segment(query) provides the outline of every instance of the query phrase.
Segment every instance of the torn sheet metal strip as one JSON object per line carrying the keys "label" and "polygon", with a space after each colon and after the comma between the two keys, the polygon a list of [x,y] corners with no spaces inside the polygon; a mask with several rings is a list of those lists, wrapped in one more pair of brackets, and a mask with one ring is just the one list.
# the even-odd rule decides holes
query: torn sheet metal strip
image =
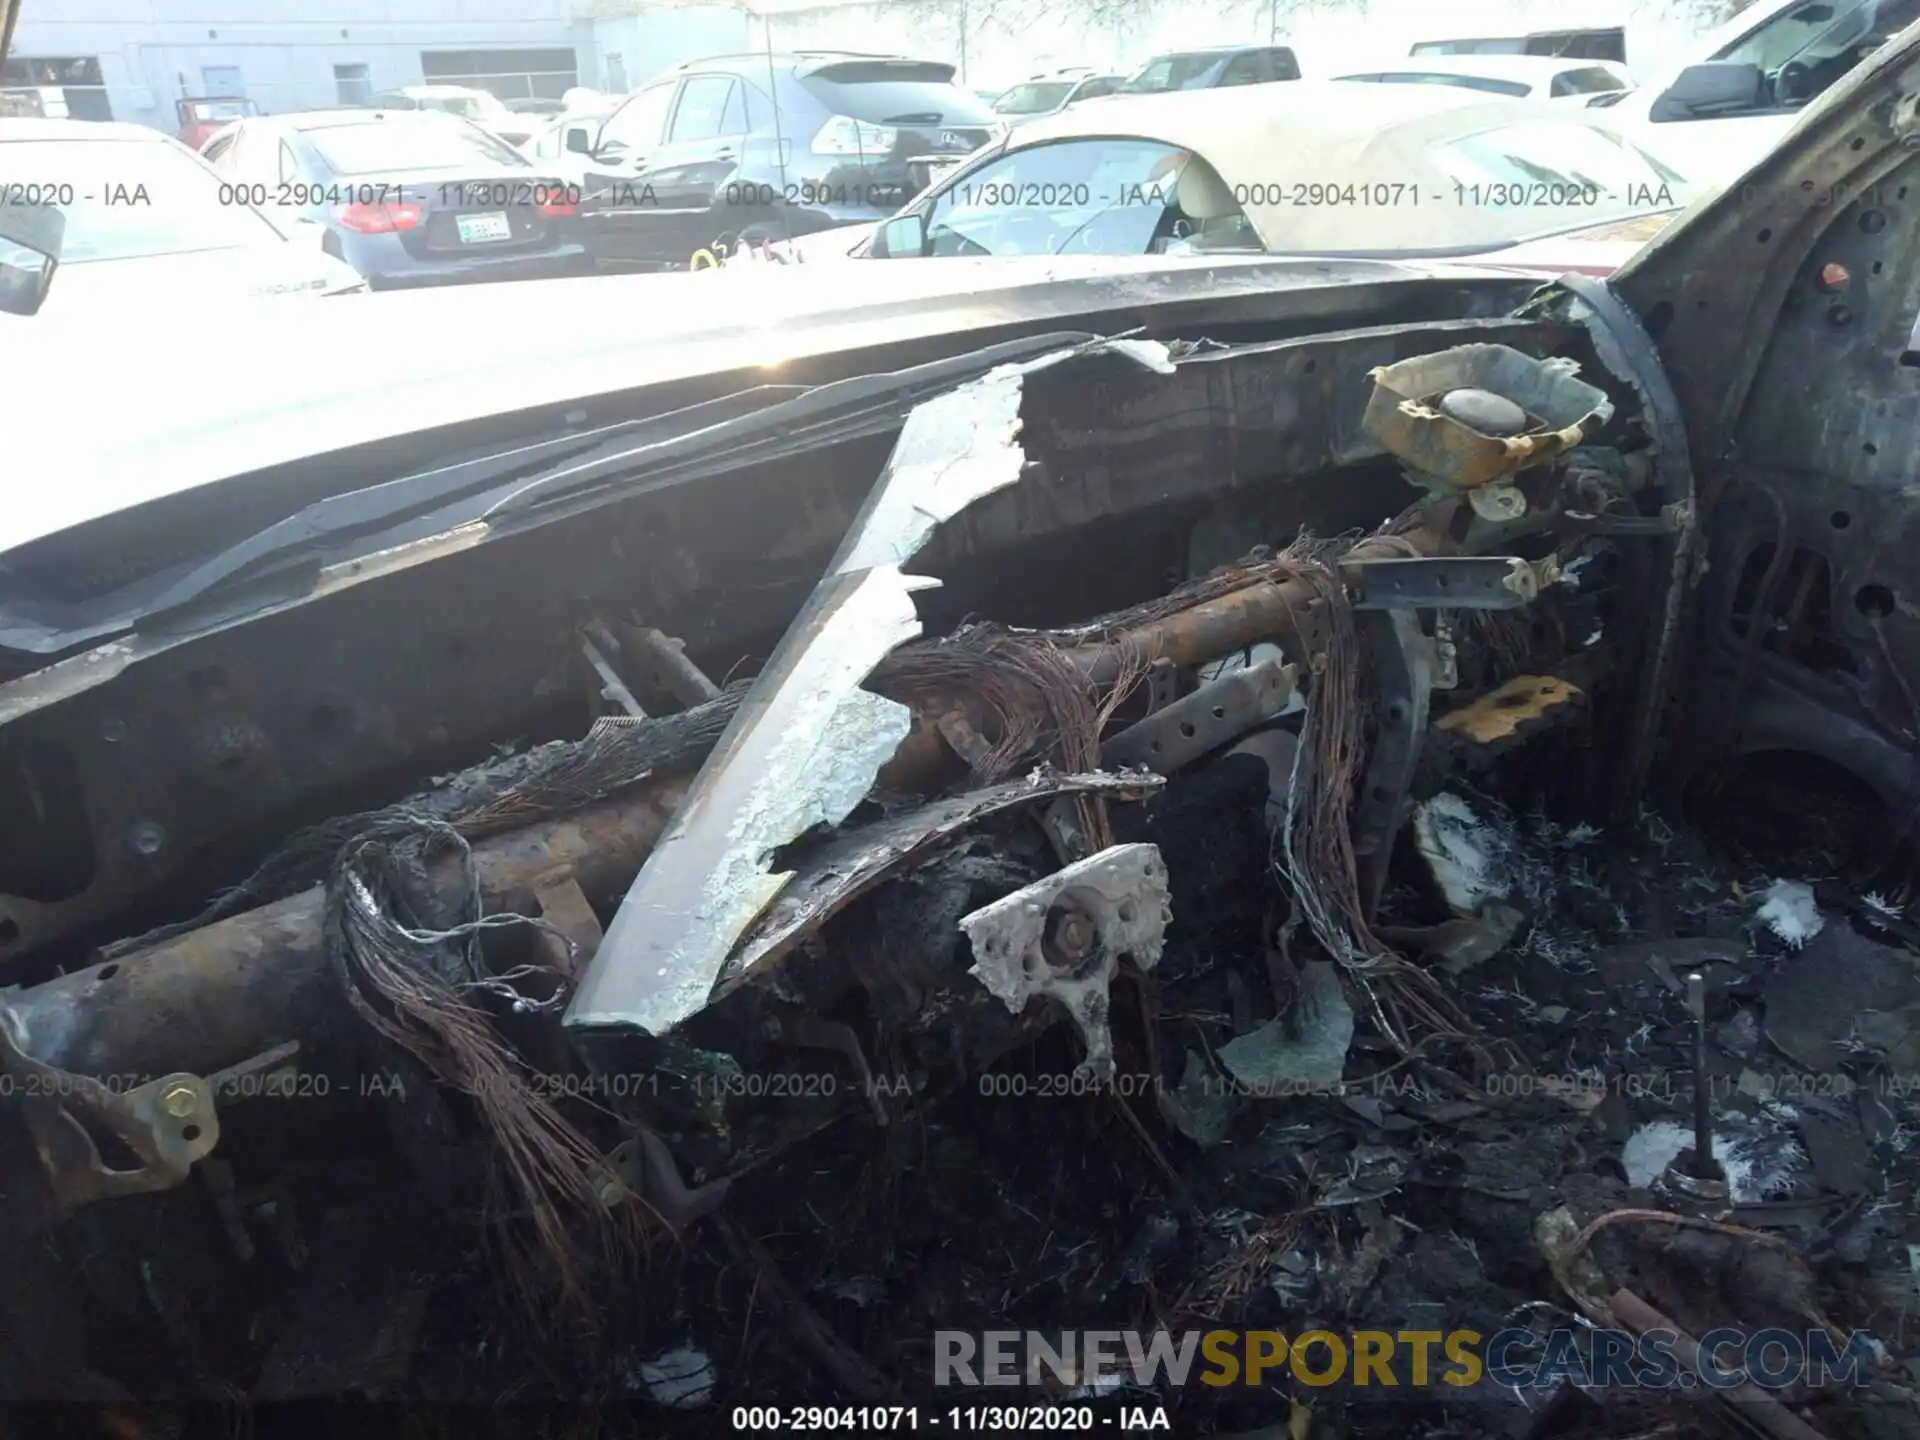
{"label": "torn sheet metal strip", "polygon": [[660,1036],[704,1008],[743,935],[792,877],[770,869],[778,851],[814,827],[839,825],[864,798],[912,725],[909,709],[863,689],[861,684],[889,650],[921,633],[911,593],[939,582],[899,571],[946,519],[1018,481],[1027,459],[1018,441],[1023,380],[1030,372],[1110,350],[1155,370],[1172,369],[1165,347],[1150,341],[1096,341],[1004,367],[919,405],[909,414],[884,472],[815,593],[787,633],[689,792],[686,802],[624,899],[566,1015],[567,1029],[633,1028]]}
{"label": "torn sheet metal strip", "polygon": [[1119,800],[1144,800],[1165,784],[1154,775],[1071,774],[1037,771],[1025,778],[929,804],[854,831],[819,848],[750,930],[726,968],[720,994],[752,978],[755,971],[777,960],[803,938],[883,880],[938,853],[942,845],[996,814],[1061,796],[1090,795]]}
{"label": "torn sheet metal strip", "polygon": [[788,876],[768,872],[775,851],[815,826],[840,824],[871,789],[874,775],[912,728],[909,708],[860,688],[862,679],[890,649],[920,632],[911,592],[935,584],[886,568],[832,577],[813,597],[705,766],[614,917],[565,1018],[568,1028],[632,1025],[658,1035],[704,1007],[723,964],[741,934],[780,891]]}
{"label": "torn sheet metal strip", "polygon": [[1354,805],[1352,828],[1358,891],[1364,913],[1370,920],[1380,904],[1396,837],[1406,817],[1407,798],[1418,767],[1427,730],[1432,691],[1433,651],[1412,613],[1405,610],[1366,613],[1358,617],[1361,630],[1370,641],[1375,657],[1379,705],[1378,725],[1360,793]]}
{"label": "torn sheet metal strip", "polygon": [[959,922],[976,956],[970,972],[1016,1015],[1037,995],[1058,998],[1078,1027],[1088,1049],[1080,1072],[1102,1082],[1113,1075],[1112,1039],[1109,1024],[1110,984],[1122,953],[1144,970],[1158,964],[1171,915],[1166,871],[1156,845],[1139,843],[1113,846],[971,913]]}
{"label": "torn sheet metal strip", "polygon": [[1355,594],[1354,608],[1361,611],[1426,608],[1504,610],[1524,607],[1537,597],[1537,576],[1525,560],[1514,556],[1479,556],[1471,557],[1393,557],[1341,561],[1339,570]]}

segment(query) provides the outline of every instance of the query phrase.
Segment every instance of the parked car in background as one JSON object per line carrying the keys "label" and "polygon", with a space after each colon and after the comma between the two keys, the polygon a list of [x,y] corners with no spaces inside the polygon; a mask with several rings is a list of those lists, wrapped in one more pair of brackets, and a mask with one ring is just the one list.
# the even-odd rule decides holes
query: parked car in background
{"label": "parked car in background", "polygon": [[230,183],[233,194],[294,220],[324,227],[323,247],[380,289],[476,281],[546,278],[576,274],[590,268],[576,219],[579,191],[554,172],[536,168],[525,156],[475,124],[445,113],[348,109],[243,120],[210,139],[203,153]]}
{"label": "parked car in background", "polygon": [[549,117],[561,114],[565,107],[563,100],[552,98],[521,98],[505,101],[506,109],[515,114],[544,117]]}
{"label": "parked car in background", "polygon": [[1586,105],[1594,95],[1629,90],[1633,83],[1624,66],[1610,62],[1560,59],[1535,56],[1489,54],[1461,56],[1431,56],[1334,76],[1343,81],[1448,85],[1514,98],[1565,99]]}
{"label": "parked car in background", "polygon": [[1501,54],[1603,60],[1621,64],[1626,63],[1626,35],[1623,27],[1610,26],[1533,32],[1518,36],[1428,40],[1414,43],[1408,52],[1410,56],[1479,55]]}
{"label": "parked car in background", "polygon": [[1044,115],[1056,114],[1074,104],[1118,92],[1127,81],[1124,76],[1098,73],[1087,67],[1076,67],[1035,75],[1001,93],[993,103],[993,112],[1010,125],[1018,125]]}
{"label": "parked car in background", "polygon": [[447,84],[426,84],[375,94],[367,103],[370,108],[389,110],[417,110],[441,112],[469,120],[515,146],[523,144],[532,136],[535,125],[528,117],[517,114],[491,92],[479,88]]}
{"label": "parked car in background", "polygon": [[198,150],[210,136],[232,121],[260,115],[259,107],[250,99],[242,97],[189,97],[176,101],[176,113],[178,121],[177,138],[191,149]]}
{"label": "parked car in background", "polygon": [[548,120],[519,150],[538,168],[560,176],[571,184],[584,187],[592,160],[593,143],[606,119],[619,102],[605,97],[595,97],[599,102],[578,110],[569,110]]}
{"label": "parked car in background", "polygon": [[1187,50],[1155,56],[1130,75],[1120,88],[1125,93],[1142,94],[1256,84],[1301,79],[1301,72],[1293,49],[1283,46],[1228,47]]}
{"label": "parked car in background", "polygon": [[954,66],[897,56],[800,52],[719,56],[683,65],[643,87],[605,120],[593,142],[581,210],[585,238],[597,262],[617,266],[685,267],[740,242],[778,239],[884,218],[924,187],[939,162],[967,156],[1007,128],[974,94],[954,83]]}
{"label": "parked car in background", "polygon": [[[1550,101],[1497,100],[1446,86],[1381,86],[1373,105],[1352,105],[1345,82],[1327,80],[1272,87],[1256,112],[1242,95],[1123,96],[1033,123],[958,169],[898,215],[858,237],[822,234],[769,253],[767,258],[817,260],[1095,253],[1117,255],[1253,252],[1294,255],[1472,259],[1532,269],[1609,271],[1693,197],[1695,186],[1581,110]],[[1281,168],[1274,157],[1300,157]]]}
{"label": "parked car in background", "polygon": [[1598,97],[1592,112],[1688,174],[1704,181],[1727,182],[1737,177],[1780,142],[1806,105],[1869,57],[1898,32],[1920,19],[1920,0],[1760,0],[1703,38],[1690,58],[1658,79],[1616,98]]}
{"label": "parked car in background", "polygon": [[18,204],[56,208],[64,216],[58,283],[41,314],[120,308],[122,318],[174,300],[197,303],[221,298],[337,295],[367,289],[359,275],[304,236],[287,232],[255,207],[233,197],[215,169],[181,143],[141,124],[54,119],[0,118],[0,170]]}

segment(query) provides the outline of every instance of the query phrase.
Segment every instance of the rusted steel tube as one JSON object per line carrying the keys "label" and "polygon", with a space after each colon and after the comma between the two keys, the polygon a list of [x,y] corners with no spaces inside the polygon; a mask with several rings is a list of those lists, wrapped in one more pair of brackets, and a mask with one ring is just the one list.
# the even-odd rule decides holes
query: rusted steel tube
{"label": "rusted steel tube", "polygon": [[[1123,642],[1083,647],[1073,652],[1077,663],[1099,684],[1117,680],[1130,655],[1149,661],[1164,658],[1180,668],[1198,665],[1264,641],[1299,640],[1299,648],[1310,653],[1327,618],[1319,614],[1314,590],[1301,580],[1265,580],[1197,604],[1131,631]],[[1445,545],[1439,533],[1420,529],[1392,539],[1374,536],[1359,542],[1341,557],[1342,561],[1401,557],[1408,542],[1422,554],[1440,554]],[[1303,654],[1290,654],[1290,659],[1307,659]]]}
{"label": "rusted steel tube", "polygon": [[[277,1043],[351,1032],[353,1020],[326,960],[322,936],[323,892],[317,887],[21,992],[10,1004],[23,1023],[26,1053],[52,1066],[98,1077],[148,1077],[176,1071],[206,1074],[239,1062]],[[476,843],[473,852],[485,906],[490,912],[515,907],[540,879],[569,874],[591,899],[616,897],[633,881],[689,783],[684,777],[660,782],[625,798]],[[453,896],[458,874],[451,860],[442,862],[432,877]]]}
{"label": "rusted steel tube", "polygon": [[[1313,589],[1300,580],[1262,580],[1137,627],[1118,640],[1078,647],[1068,653],[1091,681],[1104,686],[1116,682],[1130,664],[1163,658],[1180,667],[1195,666],[1263,642],[1281,643],[1291,659],[1306,661],[1321,642],[1325,620]],[[930,716],[923,715],[880,773],[877,782],[885,789],[914,793],[942,774],[960,768],[951,748]],[[1445,507],[1432,524],[1394,537],[1367,537],[1339,558],[1343,561],[1403,557],[1409,544],[1421,555],[1442,555],[1453,549],[1443,530],[1453,511]],[[985,717],[973,715],[977,726]]]}
{"label": "rusted steel tube", "polygon": [[[1739,1407],[1744,1418],[1777,1440],[1828,1440],[1824,1434],[1799,1418],[1775,1397],[1748,1381],[1743,1381],[1736,1385],[1713,1393],[1726,1402]],[[1617,1290],[1605,1303],[1614,1316],[1638,1336],[1660,1330],[1673,1337],[1673,1354],[1696,1377],[1705,1377],[1704,1364],[1711,1358],[1703,1355],[1700,1342],[1628,1289]]]}

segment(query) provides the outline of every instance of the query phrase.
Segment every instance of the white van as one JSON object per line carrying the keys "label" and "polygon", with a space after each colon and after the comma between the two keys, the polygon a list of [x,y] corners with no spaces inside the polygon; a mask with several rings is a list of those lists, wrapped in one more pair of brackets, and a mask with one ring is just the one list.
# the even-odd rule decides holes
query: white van
{"label": "white van", "polygon": [[1782,138],[1806,104],[1898,32],[1920,18],[1920,0],[1760,0],[1701,39],[1689,62],[1635,89],[1596,96],[1588,105],[1612,124],[1691,180],[1720,184],[1742,173]]}

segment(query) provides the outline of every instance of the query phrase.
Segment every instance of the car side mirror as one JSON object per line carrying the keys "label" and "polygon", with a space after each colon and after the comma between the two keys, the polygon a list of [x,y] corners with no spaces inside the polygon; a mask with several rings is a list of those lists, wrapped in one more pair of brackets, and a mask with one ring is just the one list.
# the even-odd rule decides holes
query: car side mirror
{"label": "car side mirror", "polygon": [[592,148],[589,152],[591,158],[597,163],[610,166],[626,164],[629,158],[628,148],[624,143],[616,140],[608,140]]}
{"label": "car side mirror", "polygon": [[924,213],[916,211],[892,217],[883,223],[875,234],[870,253],[871,258],[904,258],[924,256],[927,244],[927,219]]}
{"label": "car side mirror", "polygon": [[1692,119],[1718,113],[1763,108],[1767,100],[1764,74],[1757,65],[1739,62],[1713,61],[1687,66],[1654,102],[1648,115],[1652,122],[1663,122]]}
{"label": "car side mirror", "polygon": [[64,212],[49,206],[0,204],[0,312],[26,316],[37,315],[50,288],[58,262],[64,230]]}
{"label": "car side mirror", "polygon": [[585,126],[568,127],[564,136],[564,147],[567,152],[592,156],[593,152],[591,138]]}

